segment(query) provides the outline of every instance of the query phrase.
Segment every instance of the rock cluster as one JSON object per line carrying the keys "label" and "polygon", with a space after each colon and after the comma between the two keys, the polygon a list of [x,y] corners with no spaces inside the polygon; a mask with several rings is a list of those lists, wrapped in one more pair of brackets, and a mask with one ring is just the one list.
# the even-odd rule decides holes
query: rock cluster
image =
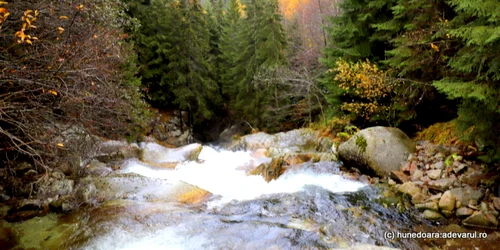
{"label": "rock cluster", "polygon": [[423,216],[430,220],[437,220],[445,218],[456,217],[462,220],[462,225],[469,226],[496,229],[498,225],[500,206],[500,198],[494,196],[487,187],[487,181],[485,173],[485,166],[464,159],[456,148],[439,146],[424,142],[420,142],[417,146],[417,152],[410,155],[399,171],[392,171],[389,181],[398,191],[410,197],[416,208],[423,211]]}

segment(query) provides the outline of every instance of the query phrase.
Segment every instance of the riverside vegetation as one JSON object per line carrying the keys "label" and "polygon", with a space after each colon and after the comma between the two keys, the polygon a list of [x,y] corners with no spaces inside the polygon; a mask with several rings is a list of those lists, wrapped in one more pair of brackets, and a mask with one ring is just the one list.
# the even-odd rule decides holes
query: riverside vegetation
{"label": "riverside vegetation", "polygon": [[[476,1],[470,0],[374,0],[312,1],[244,0],[179,1],[175,0],[48,0],[0,1],[0,201],[12,208],[8,220],[17,221],[45,214],[49,211],[70,212],[82,204],[99,205],[87,175],[105,175],[118,168],[117,162],[138,156],[141,150],[135,142],[154,141],[170,148],[194,142],[234,141],[244,134],[263,132],[273,133],[307,126],[319,132],[318,136],[336,145],[351,138],[365,151],[371,152],[369,139],[356,134],[361,129],[376,126],[397,127],[412,137],[416,144],[415,151],[405,157],[406,162],[385,172],[365,172],[364,166],[346,165],[353,177],[372,183],[385,182],[411,198],[406,205],[422,210],[425,217],[431,220],[458,219],[465,225],[498,228],[500,159],[500,32],[500,4],[495,0]],[[327,155],[286,155],[253,171],[269,181],[278,178],[291,165],[304,161],[324,161]],[[105,153],[102,144],[115,139],[128,140]],[[169,111],[158,116],[156,109]]]}

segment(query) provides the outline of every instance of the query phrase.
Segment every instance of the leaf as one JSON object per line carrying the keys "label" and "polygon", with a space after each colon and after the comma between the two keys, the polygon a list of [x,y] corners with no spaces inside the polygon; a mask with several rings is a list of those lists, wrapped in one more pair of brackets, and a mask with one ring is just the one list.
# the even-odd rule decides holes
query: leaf
{"label": "leaf", "polygon": [[26,38],[25,42],[31,45],[32,44],[31,40],[27,39]]}
{"label": "leaf", "polygon": [[49,90],[49,93],[54,94],[52,95],[56,96],[59,94],[57,92],[53,90]]}
{"label": "leaf", "polygon": [[0,8],[0,13],[4,13],[8,11],[7,10],[6,8]]}
{"label": "leaf", "polygon": [[61,27],[58,27],[57,29],[59,34],[62,34],[63,33],[65,29]]}
{"label": "leaf", "polygon": [[439,52],[439,47],[433,43],[430,44],[430,45],[432,49],[436,51],[437,52]]}
{"label": "leaf", "polygon": [[63,16],[59,16],[59,19],[66,19],[69,17],[64,15]]}
{"label": "leaf", "polygon": [[0,5],[3,4],[8,4],[8,2],[2,1],[0,1]]}
{"label": "leaf", "polygon": [[64,147],[64,144],[60,142],[56,144],[58,147]]}

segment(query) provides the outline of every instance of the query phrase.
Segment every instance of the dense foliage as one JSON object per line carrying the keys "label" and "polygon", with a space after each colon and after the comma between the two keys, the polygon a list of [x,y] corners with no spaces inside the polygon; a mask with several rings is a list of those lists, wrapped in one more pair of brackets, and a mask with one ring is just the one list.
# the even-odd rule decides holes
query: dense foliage
{"label": "dense foliage", "polygon": [[[352,94],[341,91],[346,81],[338,64],[339,60],[357,61],[369,59],[383,69],[387,69],[387,74],[395,81],[401,83],[393,89],[394,94],[390,102],[395,113],[396,125],[405,120],[427,125],[431,122],[453,118],[448,115],[455,111],[455,103],[459,104],[458,111],[455,115],[457,126],[468,137],[463,139],[473,140],[484,154],[483,160],[499,160],[500,139],[494,134],[499,130],[500,106],[500,58],[498,54],[500,41],[500,33],[498,27],[500,20],[500,5],[494,0],[479,1],[463,0],[436,1],[377,0],[370,1],[344,0],[341,5],[342,15],[332,18],[332,27],[329,31],[331,42],[325,51],[322,61],[331,70],[323,78],[323,82],[330,91],[329,104],[337,106],[356,105],[357,101]],[[353,84],[373,84],[372,80],[364,80],[356,78]],[[371,67],[361,71],[359,75],[368,75],[371,71]],[[353,110],[349,110],[352,115],[357,116],[363,115]],[[361,98],[369,99],[370,95],[361,93]]]}

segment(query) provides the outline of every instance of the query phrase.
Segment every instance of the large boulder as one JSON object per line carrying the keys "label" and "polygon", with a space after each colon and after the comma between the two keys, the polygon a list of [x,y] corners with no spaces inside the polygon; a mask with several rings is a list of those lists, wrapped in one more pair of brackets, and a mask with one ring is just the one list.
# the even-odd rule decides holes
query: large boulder
{"label": "large boulder", "polygon": [[365,129],[360,131],[347,141],[341,144],[338,149],[340,158],[348,164],[352,164],[369,170],[382,177],[390,176],[391,171],[395,171],[399,169],[402,162],[406,161],[410,154],[416,152],[416,146],[406,134],[397,128],[383,127],[379,126]]}

